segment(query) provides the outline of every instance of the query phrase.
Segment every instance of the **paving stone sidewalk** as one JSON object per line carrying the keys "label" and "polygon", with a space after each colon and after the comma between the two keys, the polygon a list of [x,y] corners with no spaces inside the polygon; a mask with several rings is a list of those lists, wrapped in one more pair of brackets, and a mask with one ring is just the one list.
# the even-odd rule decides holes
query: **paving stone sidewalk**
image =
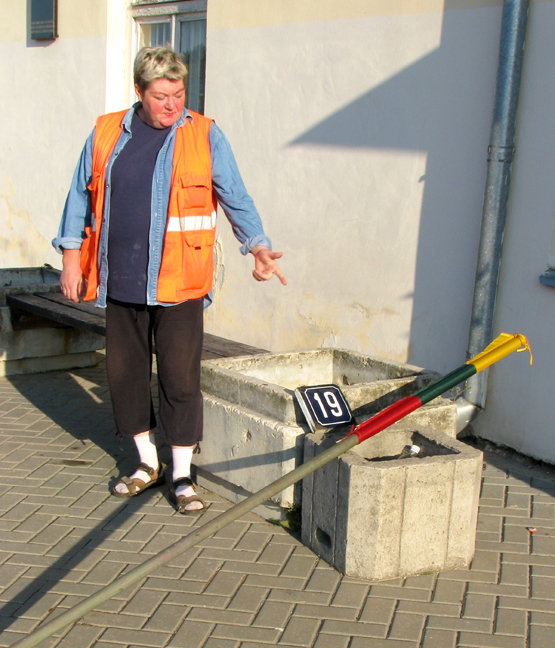
{"label": "paving stone sidewalk", "polygon": [[[555,471],[490,451],[486,452],[478,527],[476,556],[470,569],[374,583],[343,577],[302,545],[296,536],[250,513],[86,616],[79,622],[41,645],[68,648],[122,648],[126,646],[185,648],[250,648],[275,645],[284,648],[546,648],[555,645]],[[231,506],[225,500],[206,492],[210,507],[204,517],[180,516],[167,500],[167,488],[153,489],[134,499],[122,501],[109,495],[109,484],[136,462],[129,446],[116,440],[103,364],[93,368],[0,380],[0,646],[9,646],[28,635],[45,620],[73,606],[130,569],[159,552]]]}

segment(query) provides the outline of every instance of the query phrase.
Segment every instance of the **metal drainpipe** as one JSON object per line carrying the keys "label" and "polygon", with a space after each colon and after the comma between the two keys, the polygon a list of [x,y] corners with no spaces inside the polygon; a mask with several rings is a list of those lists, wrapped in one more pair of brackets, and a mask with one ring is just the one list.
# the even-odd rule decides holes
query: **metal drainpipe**
{"label": "metal drainpipe", "polygon": [[[529,4],[529,0],[505,0],[503,11],[497,84],[488,158],[486,182],[469,338],[467,359],[472,358],[493,340],[493,324],[510,182],[512,161],[514,153],[515,129]],[[484,408],[487,389],[487,370],[468,379],[466,395],[467,402],[462,401],[459,413],[460,428],[474,416],[477,407]]]}

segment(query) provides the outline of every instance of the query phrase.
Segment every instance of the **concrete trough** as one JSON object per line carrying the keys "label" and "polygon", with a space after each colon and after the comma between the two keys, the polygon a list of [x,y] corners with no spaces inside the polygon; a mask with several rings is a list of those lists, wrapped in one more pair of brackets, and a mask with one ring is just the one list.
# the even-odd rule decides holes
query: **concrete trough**
{"label": "concrete trough", "polygon": [[[335,568],[346,575],[374,581],[467,567],[474,557],[475,536],[482,468],[482,453],[433,428],[409,425],[404,420],[354,448],[303,480],[302,507],[302,542]],[[320,453],[343,436],[339,431],[334,433],[306,435],[304,445],[305,461]],[[396,459],[405,445],[417,444],[421,449],[419,457]]]}
{"label": "concrete trough", "polygon": [[[300,386],[333,383],[340,385],[352,410],[361,418],[377,412],[401,397],[417,390],[439,377],[416,366],[391,362],[342,349],[318,349],[299,352],[260,355],[204,361],[202,367],[202,386],[204,397],[205,434],[201,454],[195,456],[197,478],[201,484],[236,502],[261,489],[302,463],[304,438],[309,429],[294,396],[294,389]],[[456,406],[451,401],[439,398],[409,416],[411,423],[438,428],[453,437],[456,433]],[[285,509],[301,501],[301,489],[300,485],[289,488],[275,498],[275,503]],[[267,516],[276,516],[275,508]]]}

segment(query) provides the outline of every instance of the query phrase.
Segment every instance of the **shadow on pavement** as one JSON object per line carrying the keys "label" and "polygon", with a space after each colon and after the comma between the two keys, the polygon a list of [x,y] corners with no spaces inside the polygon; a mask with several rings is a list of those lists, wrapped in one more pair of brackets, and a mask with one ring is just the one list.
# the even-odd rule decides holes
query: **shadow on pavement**
{"label": "shadow on pavement", "polygon": [[[32,581],[23,575],[6,588],[0,607],[0,632],[8,629],[84,561],[89,560],[96,547],[122,529],[127,529],[130,518],[160,495],[160,488],[149,490],[138,499],[118,500],[108,495],[117,475],[127,474],[137,463],[136,451],[131,441],[116,438],[103,362],[95,367],[69,371],[11,377],[7,380],[34,409],[43,415],[30,425],[15,429],[18,413],[13,413],[11,420],[9,406],[0,412],[0,451],[5,443],[26,453],[22,466],[31,459],[33,466],[26,477],[18,478],[7,473],[5,481],[0,478],[0,484],[5,485],[4,491],[21,497],[20,501],[33,501],[29,486],[36,486],[36,494],[52,494],[49,504],[62,508],[72,496],[74,501],[67,505],[69,519],[72,505],[79,505],[82,496],[90,496],[89,511],[83,517],[75,510],[77,519],[100,513],[101,519],[68,547]],[[57,540],[35,553],[47,559],[55,557]],[[32,565],[19,558],[14,547],[12,565]],[[34,412],[20,403],[18,407],[28,416]],[[167,463],[168,449],[161,449],[161,460]],[[18,523],[12,534],[16,546]],[[75,493],[67,491],[80,480]],[[66,517],[52,513],[53,521]],[[91,486],[82,483],[89,474]],[[33,502],[36,511],[40,512],[41,506]],[[90,566],[82,572],[85,579]],[[49,561],[38,560],[37,566]],[[43,621],[36,618],[36,627]],[[24,560],[29,554],[21,552]],[[14,628],[11,632],[18,633],[20,629]],[[33,542],[34,535],[25,542]],[[114,576],[118,574],[115,564]]]}

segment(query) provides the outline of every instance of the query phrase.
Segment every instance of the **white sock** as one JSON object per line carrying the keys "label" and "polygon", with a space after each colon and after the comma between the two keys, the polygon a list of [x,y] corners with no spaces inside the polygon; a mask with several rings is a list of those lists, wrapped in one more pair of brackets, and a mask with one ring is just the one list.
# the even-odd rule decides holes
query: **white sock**
{"label": "white sock", "polygon": [[[193,448],[185,447],[172,447],[172,455],[173,469],[172,476],[174,482],[181,478],[190,477],[191,471],[191,464],[193,452]],[[189,497],[195,494],[194,489],[190,486],[184,484],[176,487],[176,497],[183,495]],[[201,502],[193,502],[186,506],[187,510],[197,510],[202,508]]]}
{"label": "white sock", "polygon": [[154,433],[152,431],[147,435],[134,436],[134,439],[140,459],[140,463],[144,463],[152,468],[157,469],[159,464],[157,449],[155,443]]}
{"label": "white sock", "polygon": [[191,471],[191,465],[193,452],[193,448],[183,447],[172,447],[172,451],[173,471],[172,475],[174,481],[181,478],[190,477]]}
{"label": "white sock", "polygon": [[[158,468],[159,463],[156,446],[154,442],[155,438],[153,432],[147,434],[133,437],[136,445],[137,450],[139,455],[140,463],[144,463],[155,470]],[[140,479],[146,484],[152,480],[152,477],[142,470],[136,470],[130,477],[130,479]],[[118,492],[125,493],[128,491],[126,484],[119,484],[115,487]]]}

